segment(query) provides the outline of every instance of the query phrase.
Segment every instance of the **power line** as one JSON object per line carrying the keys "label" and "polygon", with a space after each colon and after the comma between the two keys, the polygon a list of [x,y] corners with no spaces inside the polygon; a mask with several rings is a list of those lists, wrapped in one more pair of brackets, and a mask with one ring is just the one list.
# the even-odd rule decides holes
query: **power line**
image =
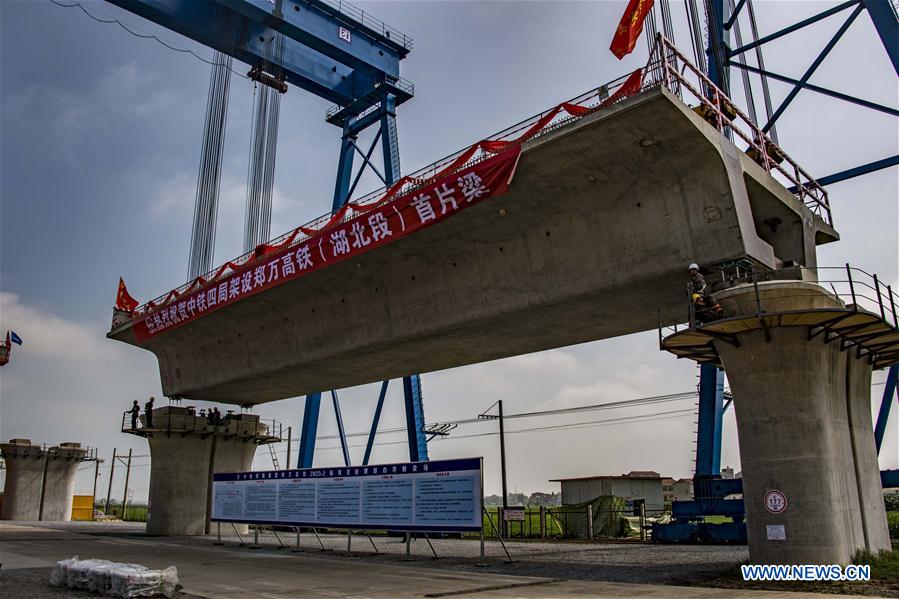
{"label": "power line", "polygon": [[[542,426],[506,431],[507,434],[519,434],[523,433],[582,429],[663,420],[682,417],[695,414],[695,410],[691,408],[615,418],[547,426]],[[477,433],[465,435],[454,435],[442,438],[439,440],[454,440],[493,436],[500,434],[496,431]],[[393,445],[406,445],[408,440],[379,442],[374,444],[380,446]],[[341,449],[340,445],[339,446],[316,447],[317,450],[334,450]],[[347,447],[365,447],[367,444],[355,444]],[[285,449],[276,453],[286,453]]]}
{"label": "power line", "polygon": [[[176,52],[189,54],[203,62],[213,66],[216,64],[212,59],[208,59],[187,48],[180,48],[171,43],[164,40],[154,34],[147,33],[143,33],[136,27],[127,25],[118,19],[110,17],[108,18],[101,18],[93,14],[80,3],[76,2],[69,4],[63,3],[56,0],[48,0],[52,3],[58,6],[66,8],[78,8],[89,17],[95,21],[106,24],[117,24],[127,32],[136,37],[143,39],[152,39],[167,48]],[[234,70],[229,67],[229,70],[235,74],[246,79],[250,79],[247,76]],[[98,10],[98,14],[102,14]]]}
{"label": "power line", "polygon": [[[566,408],[509,414],[504,416],[505,420],[573,414],[584,412],[598,411],[658,404],[697,398],[697,391],[679,393],[638,398],[626,400]],[[477,417],[456,420],[446,421],[440,421],[439,424],[452,424],[461,425],[485,422]],[[396,427],[378,430],[378,434],[385,434],[406,432],[406,427]],[[347,433],[346,438],[353,437],[368,436],[368,431]],[[317,437],[320,440],[339,439],[339,435],[326,435]]]}
{"label": "power line", "polygon": [[[141,29],[132,25],[126,25],[118,19],[105,15],[99,11],[94,12],[108,18],[101,18],[92,13],[79,2],[68,4],[54,0],[48,0],[53,4],[66,8],[77,8],[96,22],[107,24],[116,24],[132,35],[141,39],[153,39],[166,48],[180,53],[189,54],[209,65],[215,65],[215,61],[205,57],[187,48],[181,48],[153,34],[145,32],[141,33]],[[331,108],[331,104],[296,87],[296,89],[305,92],[298,95],[326,107]],[[244,79],[250,79],[247,75],[239,72],[229,66],[227,70]]]}

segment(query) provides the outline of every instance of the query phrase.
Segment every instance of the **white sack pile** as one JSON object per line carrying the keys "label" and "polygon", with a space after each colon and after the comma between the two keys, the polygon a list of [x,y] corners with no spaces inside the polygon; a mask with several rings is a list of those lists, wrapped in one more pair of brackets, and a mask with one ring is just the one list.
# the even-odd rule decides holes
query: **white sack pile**
{"label": "white sack pile", "polygon": [[178,581],[177,570],[174,566],[161,570],[151,570],[142,565],[112,562],[107,560],[94,559],[80,560],[76,557],[56,562],[50,577],[50,584],[58,587],[65,586],[72,589],[86,590],[112,597],[117,597],[126,599],[140,597],[173,597]]}

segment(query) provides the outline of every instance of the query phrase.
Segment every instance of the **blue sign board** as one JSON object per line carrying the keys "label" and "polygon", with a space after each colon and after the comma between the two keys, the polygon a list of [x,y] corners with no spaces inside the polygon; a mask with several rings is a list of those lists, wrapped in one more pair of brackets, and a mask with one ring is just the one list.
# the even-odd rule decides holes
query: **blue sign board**
{"label": "blue sign board", "polygon": [[212,521],[328,528],[373,529],[407,531],[480,531],[482,526],[482,458],[463,459],[379,465],[213,474]]}

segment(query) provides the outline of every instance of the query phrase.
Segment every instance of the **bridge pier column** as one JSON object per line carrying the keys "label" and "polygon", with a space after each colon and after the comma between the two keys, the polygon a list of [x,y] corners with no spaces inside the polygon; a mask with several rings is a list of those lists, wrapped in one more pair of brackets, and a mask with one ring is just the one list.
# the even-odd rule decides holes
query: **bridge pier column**
{"label": "bridge pier column", "polygon": [[[208,518],[211,513],[211,480],[213,472],[230,472],[249,471],[260,439],[270,439],[268,427],[260,423],[257,416],[243,413],[233,418],[225,418],[217,425],[208,423],[207,418],[194,415],[186,408],[168,406],[153,410],[153,427],[142,429],[147,432],[151,456],[151,469],[146,533],[152,536],[200,535],[208,532]],[[141,423],[146,424],[144,416]]]}
{"label": "bridge pier column", "polygon": [[28,439],[15,439],[0,446],[5,463],[6,472],[1,519],[24,521],[70,521],[76,472],[86,456],[87,450],[78,444],[65,443],[52,447],[33,446]]}
{"label": "bridge pier column", "polygon": [[[870,411],[871,365],[866,356],[858,356],[853,346],[843,350],[840,338],[828,340],[823,334],[810,339],[808,326],[757,328],[736,334],[734,344],[720,339],[714,342],[726,372],[734,398],[740,450],[751,562],[758,564],[848,564],[857,550],[866,549],[875,553],[890,546]],[[818,285],[799,281],[772,281],[759,286],[743,285],[717,295],[726,315],[755,314],[759,303],[766,314],[815,308],[842,307],[832,295]]]}

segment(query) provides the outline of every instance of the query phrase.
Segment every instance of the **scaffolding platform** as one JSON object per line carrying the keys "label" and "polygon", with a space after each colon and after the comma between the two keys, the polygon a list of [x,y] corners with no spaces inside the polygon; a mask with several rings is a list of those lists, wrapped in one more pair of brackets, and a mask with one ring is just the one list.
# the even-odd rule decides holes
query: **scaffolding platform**
{"label": "scaffolding platform", "polygon": [[[837,303],[843,307],[823,306],[797,310],[765,311],[765,281],[752,281],[756,287],[756,302],[738,307],[739,312],[711,322],[701,323],[691,312],[691,322],[683,329],[659,327],[660,348],[679,357],[723,367],[716,345],[716,341],[739,347],[739,334],[760,330],[768,334],[771,329],[783,327],[807,327],[809,341],[819,336],[825,343],[838,342],[842,350],[854,350],[858,357],[867,356],[874,368],[878,369],[899,363],[899,320],[896,309],[897,297],[891,288],[881,285],[878,277],[849,267],[845,269],[818,269],[825,278],[816,283],[825,287],[830,286]],[[836,280],[829,280],[834,270],[844,273]],[[665,330],[674,331],[663,337]],[[775,273],[757,273],[762,276]]]}
{"label": "scaffolding platform", "polygon": [[227,413],[216,420],[206,415],[199,415],[194,408],[187,406],[165,406],[153,410],[153,426],[146,426],[146,413],[142,411],[137,428],[131,427],[130,412],[123,412],[121,432],[147,438],[157,436],[177,436],[184,437],[193,436],[205,438],[215,435],[227,439],[233,438],[258,445],[282,442],[283,424],[275,420],[261,420],[258,415],[243,413]]}

